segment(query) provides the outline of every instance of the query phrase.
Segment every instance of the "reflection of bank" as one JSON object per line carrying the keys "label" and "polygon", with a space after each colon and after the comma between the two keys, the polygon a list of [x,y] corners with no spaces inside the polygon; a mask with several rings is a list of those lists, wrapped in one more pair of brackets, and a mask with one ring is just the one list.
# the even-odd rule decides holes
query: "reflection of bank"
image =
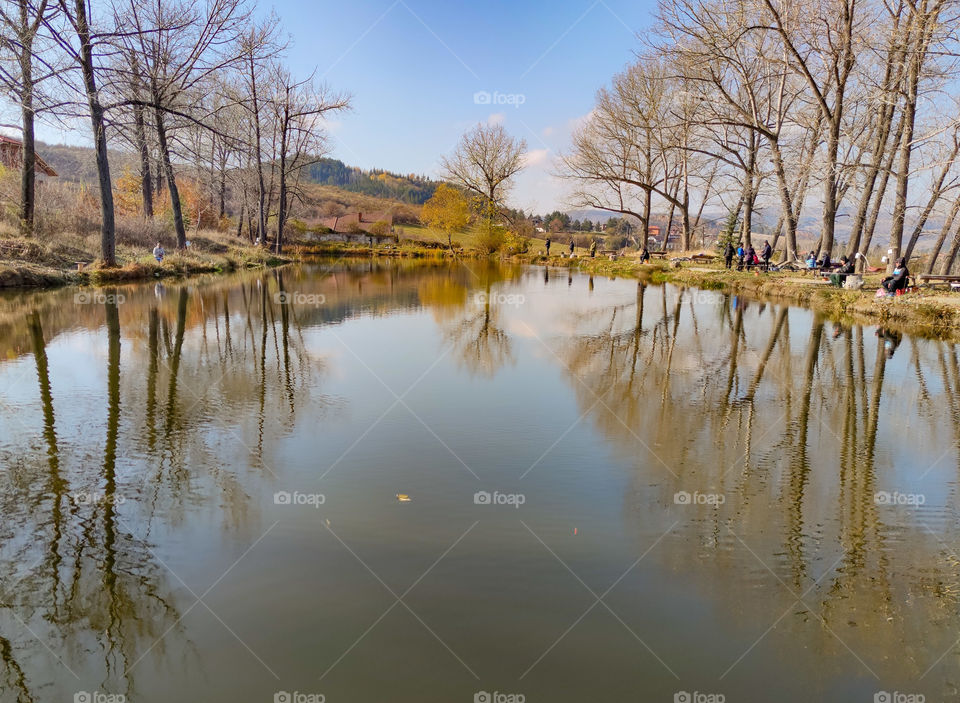
{"label": "reflection of bank", "polygon": [[[717,314],[695,317],[696,309],[658,290],[655,319],[646,322],[635,355],[628,338],[637,328],[623,306],[597,307],[577,318],[581,325],[563,349],[571,386],[586,417],[634,470],[634,484],[624,500],[627,519],[634,522],[639,554],[679,516],[678,538],[650,556],[667,562],[671,571],[703,570],[705,577],[682,580],[714,585],[701,596],[718,612],[747,617],[765,626],[793,609],[804,615],[779,621],[777,628],[807,651],[826,677],[846,675],[861,666],[830,631],[838,632],[844,643],[885,675],[918,678],[940,653],[941,631],[931,635],[922,623],[949,618],[942,610],[955,608],[956,601],[934,584],[957,582],[938,540],[908,514],[906,521],[893,510],[879,513],[875,501],[878,459],[908,436],[903,425],[889,435],[877,430],[899,397],[884,397],[890,342],[896,349],[899,339],[881,334],[875,347],[860,327],[844,329],[828,344],[823,320],[805,310],[780,306],[717,306]],[[684,499],[696,491],[726,495],[724,504],[696,506]],[[906,646],[920,655],[892,662],[890,653]],[[943,406],[930,409],[930,423],[943,422]],[[667,517],[651,506],[685,505]],[[767,597],[744,599],[761,581]],[[800,605],[791,593],[807,594]]]}
{"label": "reflection of bank", "polygon": [[[74,674],[78,686],[96,683],[116,692],[132,690],[134,679],[130,669],[141,654],[166,632],[172,631],[179,617],[166,588],[165,574],[145,544],[129,533],[135,507],[118,492],[117,464],[121,410],[121,327],[117,296],[108,290],[101,311],[106,323],[106,417],[100,471],[70,463],[64,472],[55,416],[56,388],[52,386],[42,320],[35,310],[27,318],[38,382],[46,449],[45,466],[33,463],[31,452],[23,453],[21,475],[0,492],[18,498],[4,509],[4,514],[18,524],[15,536],[2,538],[0,569],[6,574],[0,599],[22,625],[15,639],[0,636],[0,659],[3,665],[0,692],[13,691],[17,701],[40,700],[38,691],[49,691],[54,678],[50,666],[36,667],[40,660],[32,653],[39,643]],[[77,440],[70,435],[67,444],[74,454]]]}

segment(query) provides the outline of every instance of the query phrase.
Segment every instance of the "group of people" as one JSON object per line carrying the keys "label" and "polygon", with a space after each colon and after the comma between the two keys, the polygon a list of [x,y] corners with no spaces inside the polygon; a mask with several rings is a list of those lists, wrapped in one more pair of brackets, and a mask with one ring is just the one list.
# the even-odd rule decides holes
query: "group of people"
{"label": "group of people", "polygon": [[[884,278],[878,290],[878,296],[892,296],[904,291],[907,287],[910,274],[905,257],[900,257],[891,275]],[[840,258],[840,266],[829,277],[831,284],[837,287],[842,287],[845,283],[848,276],[855,273],[855,262],[845,255]],[[829,254],[824,256],[829,262]]]}
{"label": "group of people", "polygon": [[[752,244],[745,247],[740,243],[736,247],[729,240],[725,245],[723,256],[726,268],[731,269],[733,265],[733,258],[737,257],[737,270],[749,269],[758,266],[768,271],[773,252],[770,242],[766,239],[758,255]],[[825,251],[822,258],[818,262],[815,250],[811,250],[804,259],[808,270],[829,273],[830,284],[837,287],[843,287],[848,276],[855,274],[855,261],[845,255],[841,257],[837,266],[832,262],[829,252]],[[894,295],[906,289],[910,274],[903,256],[898,261],[891,275],[883,279],[877,295]],[[648,248],[644,246],[640,257],[641,263],[648,263],[651,257]],[[164,252],[158,241],[154,254],[158,261],[162,261]],[[591,258],[596,255],[597,246],[594,240],[589,249]],[[546,254],[549,256],[552,240],[548,237],[545,241]],[[574,255],[575,245],[572,239],[569,245],[570,257]]]}
{"label": "group of people", "polygon": [[733,243],[728,241],[724,250],[724,259],[726,268],[731,269],[734,256],[735,254],[738,261],[737,270],[743,270],[744,267],[749,268],[756,266],[762,266],[764,270],[768,270],[773,251],[769,241],[765,241],[758,256],[758,254],[752,244],[745,248],[740,243],[735,249]]}

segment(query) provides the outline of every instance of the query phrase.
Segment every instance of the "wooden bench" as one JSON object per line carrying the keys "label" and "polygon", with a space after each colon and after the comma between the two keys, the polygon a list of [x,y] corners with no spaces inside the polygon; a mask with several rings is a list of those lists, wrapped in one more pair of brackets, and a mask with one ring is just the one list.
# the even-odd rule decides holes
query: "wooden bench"
{"label": "wooden bench", "polygon": [[667,250],[661,250],[659,251],[648,251],[649,255],[653,258],[661,259],[665,259],[667,255]]}
{"label": "wooden bench", "polygon": [[950,284],[951,288],[955,288],[960,286],[960,275],[946,275],[920,274],[916,276],[919,285],[923,285]]}

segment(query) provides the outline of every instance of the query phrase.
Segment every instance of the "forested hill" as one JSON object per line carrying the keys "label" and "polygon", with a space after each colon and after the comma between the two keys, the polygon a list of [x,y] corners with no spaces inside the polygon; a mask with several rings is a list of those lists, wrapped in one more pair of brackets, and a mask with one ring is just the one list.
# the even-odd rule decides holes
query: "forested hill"
{"label": "forested hill", "polygon": [[314,183],[335,186],[345,190],[382,198],[388,198],[411,204],[421,204],[431,197],[439,182],[423,176],[413,175],[403,175],[376,169],[367,171],[355,167],[351,167],[336,159],[324,158],[309,167],[309,180]]}
{"label": "forested hill", "polygon": [[[95,153],[92,148],[84,146],[48,144],[38,141],[36,145],[37,154],[54,169],[62,180],[92,184],[97,184],[97,175]],[[139,159],[135,154],[108,149],[111,171],[111,175],[115,179],[123,174],[126,168],[135,173],[139,167]]]}
{"label": "forested hill", "polygon": [[[349,166],[336,159],[324,158],[308,167],[307,181],[317,184],[335,186],[341,189],[370,196],[394,200],[415,205],[422,204],[431,197],[439,182],[424,176],[412,175],[402,175],[379,169],[367,170]],[[95,156],[92,149],[84,146],[54,145],[37,142],[37,151],[44,160],[55,169],[63,180],[78,182],[95,183],[97,178]],[[109,154],[112,174],[115,179],[123,174],[126,169],[135,174],[139,168],[138,158],[134,153],[111,150]]]}

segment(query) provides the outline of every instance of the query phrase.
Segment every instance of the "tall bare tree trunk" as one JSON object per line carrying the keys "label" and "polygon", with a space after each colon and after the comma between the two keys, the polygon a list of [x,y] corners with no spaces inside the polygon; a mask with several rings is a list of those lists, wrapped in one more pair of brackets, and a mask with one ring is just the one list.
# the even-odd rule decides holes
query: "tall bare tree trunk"
{"label": "tall bare tree trunk", "polygon": [[[186,237],[180,198],[171,161],[165,126],[164,114],[161,108],[155,107],[154,113],[156,130],[170,198],[178,249],[182,250],[186,249]],[[158,97],[154,95],[155,105],[160,105]]]}
{"label": "tall bare tree trunk", "polygon": [[74,9],[76,15],[73,19],[80,44],[80,61],[84,87],[89,108],[93,140],[95,148],[101,210],[101,257],[104,265],[111,267],[116,265],[115,242],[115,219],[113,195],[107,148],[104,114],[97,87],[90,29],[87,20],[86,0],[75,0]]}

